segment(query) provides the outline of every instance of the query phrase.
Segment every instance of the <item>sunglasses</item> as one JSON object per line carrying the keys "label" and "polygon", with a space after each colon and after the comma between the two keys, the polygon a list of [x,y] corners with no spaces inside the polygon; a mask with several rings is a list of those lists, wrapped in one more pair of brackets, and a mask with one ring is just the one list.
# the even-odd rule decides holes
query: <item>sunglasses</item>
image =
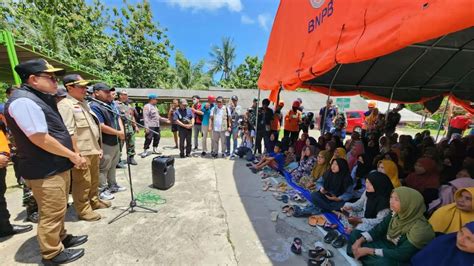
{"label": "sunglasses", "polygon": [[35,76],[44,78],[49,79],[54,82],[58,82],[59,80],[56,76],[46,75],[48,74],[44,75],[36,74]]}

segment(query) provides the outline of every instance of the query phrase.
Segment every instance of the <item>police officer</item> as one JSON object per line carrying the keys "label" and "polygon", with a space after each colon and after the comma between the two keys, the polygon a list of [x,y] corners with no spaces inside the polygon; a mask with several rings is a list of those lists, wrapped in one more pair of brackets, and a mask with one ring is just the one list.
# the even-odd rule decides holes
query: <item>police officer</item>
{"label": "police officer", "polygon": [[100,134],[100,129],[98,125],[98,120],[90,109],[85,99],[88,82],[77,74],[70,74],[63,77],[63,82],[68,92],[68,96],[58,103],[58,108],[64,122],[71,136],[75,151],[79,153],[86,159],[88,168],[84,169],[72,168],[72,194],[74,202],[74,206],[79,219],[89,221],[95,221],[101,218],[100,214],[93,210],[96,209],[107,208],[111,206],[110,202],[100,200],[98,195],[99,173],[99,165],[102,154]]}
{"label": "police officer", "polygon": [[70,180],[70,171],[71,167],[85,168],[86,160],[78,153],[74,152],[72,140],[60,116],[53,96],[57,91],[57,80],[55,74],[60,75],[64,73],[63,69],[55,68],[43,59],[34,59],[18,64],[15,69],[22,81],[21,87],[14,92],[5,105],[7,123],[16,141],[20,167],[19,172],[31,189],[38,204],[40,216],[37,236],[44,263],[53,263],[58,264],[70,262],[79,259],[84,253],[84,249],[70,249],[68,248],[82,244],[87,241],[87,236],[73,236],[66,233],[64,224]]}
{"label": "police officer", "polygon": [[[126,117],[122,119],[126,132],[126,138],[125,142],[129,144],[126,148],[127,152],[127,162],[133,165],[138,165],[134,158],[135,154],[136,154],[135,149],[135,133],[139,132],[139,129],[136,123],[135,116],[135,110],[131,105],[130,107],[130,102],[128,97],[128,93],[125,89],[118,92],[118,101],[116,102],[119,110],[121,114]],[[121,142],[121,147],[123,147],[123,142]]]}

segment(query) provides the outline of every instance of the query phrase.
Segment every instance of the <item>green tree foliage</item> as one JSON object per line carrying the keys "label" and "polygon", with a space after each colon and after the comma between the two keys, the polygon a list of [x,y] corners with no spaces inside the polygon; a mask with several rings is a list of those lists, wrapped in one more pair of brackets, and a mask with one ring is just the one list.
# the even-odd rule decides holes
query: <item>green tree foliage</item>
{"label": "green tree foliage", "polygon": [[178,88],[183,89],[196,89],[200,90],[203,89],[207,89],[211,84],[212,79],[210,75],[206,73],[204,73],[203,68],[205,64],[205,60],[201,60],[197,63],[193,64],[186,58],[182,52],[177,51],[175,56],[175,60],[176,68],[175,66],[176,76],[176,84]]}
{"label": "green tree foliage", "polygon": [[210,53],[211,59],[209,63],[210,65],[210,73],[213,75],[220,72],[221,76],[220,80],[228,80],[233,70],[233,65],[235,60],[236,54],[236,48],[234,44],[232,39],[228,37],[223,37],[221,46],[213,45]]}
{"label": "green tree foliage", "polygon": [[255,57],[247,56],[242,64],[239,65],[234,72],[231,73],[229,79],[220,81],[220,85],[223,87],[232,88],[253,89],[257,89],[257,82],[260,75],[261,70],[263,62],[256,56]]}

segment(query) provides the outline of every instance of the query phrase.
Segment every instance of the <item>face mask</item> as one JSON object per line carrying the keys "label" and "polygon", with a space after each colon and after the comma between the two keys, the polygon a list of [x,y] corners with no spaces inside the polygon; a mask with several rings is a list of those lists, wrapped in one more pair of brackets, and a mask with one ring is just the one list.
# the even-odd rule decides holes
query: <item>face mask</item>
{"label": "face mask", "polygon": [[197,102],[197,100],[195,98],[193,101],[193,104],[196,104]]}

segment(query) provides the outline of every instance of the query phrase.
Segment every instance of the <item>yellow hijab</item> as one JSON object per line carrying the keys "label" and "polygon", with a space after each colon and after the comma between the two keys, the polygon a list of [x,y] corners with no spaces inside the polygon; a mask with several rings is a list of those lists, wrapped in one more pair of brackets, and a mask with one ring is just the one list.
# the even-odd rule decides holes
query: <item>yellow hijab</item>
{"label": "yellow hijab", "polygon": [[392,183],[394,188],[400,187],[401,185],[400,181],[398,177],[398,168],[396,164],[393,161],[384,159],[379,162],[379,164],[383,164],[385,172],[385,173],[390,179]]}
{"label": "yellow hijab", "polygon": [[324,164],[321,165],[316,162],[312,170],[311,175],[314,181],[320,178],[329,168],[331,160],[331,154],[329,151],[323,150],[319,152],[318,156],[320,156],[324,157]]}
{"label": "yellow hijab", "polygon": [[337,158],[341,158],[342,159],[347,160],[346,157],[346,150],[344,148],[340,147],[335,149],[334,154],[332,158],[332,160]]}
{"label": "yellow hijab", "polygon": [[[440,232],[446,234],[456,232],[458,232],[466,223],[474,221],[474,201],[472,201],[472,207],[470,212],[462,211],[456,207],[456,203],[452,203],[444,206],[435,211],[429,221],[433,228],[435,232]],[[468,187],[470,188],[459,189],[455,194],[455,199],[458,199],[461,195],[461,193],[465,191],[469,192],[474,197],[474,187]]]}

